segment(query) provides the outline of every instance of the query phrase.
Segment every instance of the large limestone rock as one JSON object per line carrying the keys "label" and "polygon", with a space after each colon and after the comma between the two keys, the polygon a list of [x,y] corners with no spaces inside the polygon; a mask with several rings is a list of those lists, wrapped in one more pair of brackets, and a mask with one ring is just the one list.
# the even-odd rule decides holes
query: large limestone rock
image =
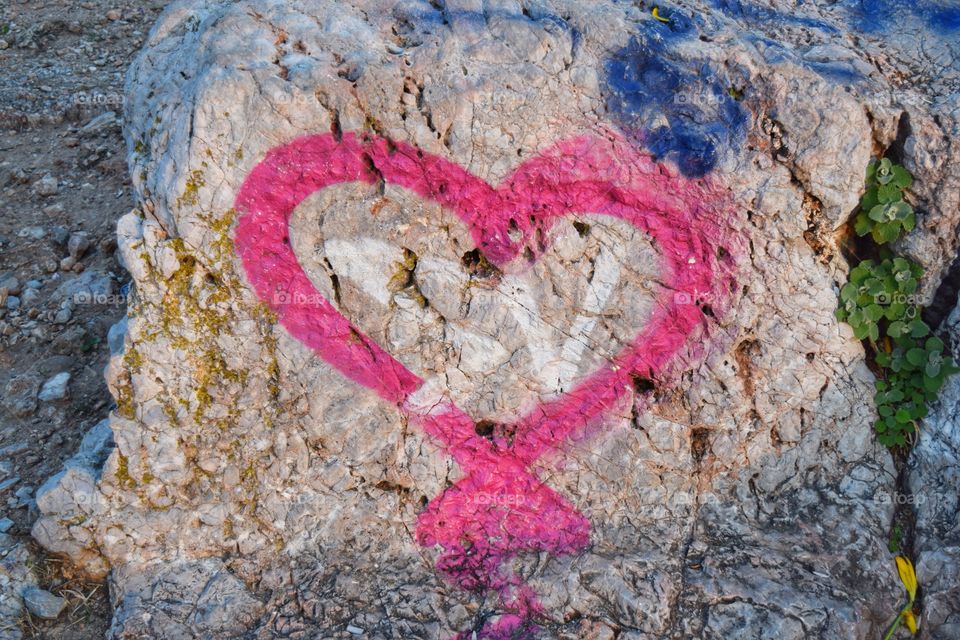
{"label": "large limestone rock", "polygon": [[35,533],[42,543],[114,582],[114,637],[365,637],[876,638],[894,615],[902,594],[886,547],[895,472],[890,456],[872,438],[872,378],[861,347],[832,315],[847,266],[838,246],[871,156],[892,148],[915,174],[921,222],[904,247],[928,268],[927,296],[956,252],[957,192],[957,39],[925,3],[899,17],[897,34],[850,2],[819,9],[807,3],[690,2],[649,13],[641,3],[511,0],[187,1],[168,8],[130,72],[126,115],[131,167],[142,206],[119,222],[119,247],[135,282],[123,346],[106,373],[118,406],[109,420],[116,446],[100,472],[77,466],[45,489]]}
{"label": "large limestone rock", "polygon": [[[926,638],[946,639],[960,636],[960,585],[957,578],[960,573],[960,423],[960,379],[955,377],[946,384],[938,403],[924,423],[924,428],[911,457],[909,468],[909,481],[916,513],[916,535],[915,548],[918,578],[924,589],[924,634]],[[942,327],[952,340],[954,359],[960,360],[960,304]]]}

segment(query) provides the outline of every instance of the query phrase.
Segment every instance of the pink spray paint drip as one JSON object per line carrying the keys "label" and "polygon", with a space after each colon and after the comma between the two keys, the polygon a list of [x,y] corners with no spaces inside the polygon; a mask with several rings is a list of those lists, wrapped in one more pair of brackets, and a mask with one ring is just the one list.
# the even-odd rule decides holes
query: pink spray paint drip
{"label": "pink spray paint drip", "polygon": [[[564,498],[540,481],[530,468],[541,457],[596,426],[615,405],[630,394],[636,378],[666,382],[700,356],[712,317],[724,313],[735,287],[735,258],[740,249],[738,235],[728,228],[717,190],[703,181],[691,181],[675,175],[606,131],[603,137],[586,136],[559,143],[516,169],[497,189],[453,163],[403,143],[349,133],[307,136],[270,151],[248,176],[235,201],[240,216],[234,243],[254,291],[276,312],[282,325],[348,378],[374,391],[441,444],[463,470],[463,478],[429,503],[418,519],[417,540],[423,546],[440,546],[437,568],[464,590],[498,592],[503,613],[476,633],[479,639],[529,638],[536,628],[533,621],[542,610],[533,589],[505,567],[520,553],[545,551],[561,556],[589,545],[589,521]],[[547,249],[549,227],[559,218],[575,213],[615,216],[636,226],[655,241],[661,256],[661,289],[652,316],[636,338],[616,357],[561,396],[541,404],[506,430],[512,438],[479,436],[474,420],[449,400],[419,407],[415,394],[424,382],[362,333],[318,293],[296,258],[289,239],[289,219],[295,208],[315,191],[346,182],[381,182],[402,186],[451,210],[469,227],[475,244],[492,263],[503,266],[523,254],[531,263]],[[277,292],[285,292],[284,304],[277,303]],[[522,496],[522,500],[500,500],[505,496]],[[509,231],[523,236],[511,241]]]}

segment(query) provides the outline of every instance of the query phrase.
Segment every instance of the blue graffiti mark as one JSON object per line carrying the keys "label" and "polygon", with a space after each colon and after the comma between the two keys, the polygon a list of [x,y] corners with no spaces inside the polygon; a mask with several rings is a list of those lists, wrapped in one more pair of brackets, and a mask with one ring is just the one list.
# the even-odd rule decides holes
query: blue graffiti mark
{"label": "blue graffiti mark", "polygon": [[848,0],[847,4],[852,18],[851,23],[867,33],[880,33],[895,27],[905,17],[912,15],[921,18],[932,31],[943,35],[960,30],[960,8],[954,2],[945,3],[928,0]]}
{"label": "blue graffiti mark", "polygon": [[[840,20],[865,33],[880,33],[896,27],[905,17],[916,16],[926,23],[927,27],[941,35],[960,30],[960,7],[952,0],[841,0],[835,7],[844,11]],[[759,24],[777,24],[802,26],[831,33],[839,33],[838,29],[827,21],[811,17],[794,15],[763,6],[751,0],[711,0],[712,7],[733,18]],[[797,0],[798,7],[804,4],[804,0]]]}
{"label": "blue graffiti mark", "polygon": [[443,29],[449,29],[456,33],[479,34],[490,27],[491,20],[496,19],[535,23],[547,33],[556,36],[558,31],[569,35],[571,45],[571,54],[575,59],[583,42],[583,34],[564,18],[554,14],[541,7],[533,5],[525,6],[523,11],[485,10],[481,11],[454,9],[420,0],[405,0],[394,7],[393,12],[394,18],[423,34],[431,34]]}
{"label": "blue graffiti mark", "polygon": [[739,18],[749,22],[758,22],[772,24],[781,24],[799,26],[816,29],[830,33],[838,33],[839,31],[836,27],[823,20],[804,16],[793,15],[762,6],[748,0],[712,0],[712,7],[734,18]]}
{"label": "blue graffiti mark", "polygon": [[605,61],[605,84],[608,110],[621,129],[637,137],[658,160],[666,159],[675,163],[684,176],[699,177],[713,170],[723,149],[734,147],[745,135],[748,119],[746,111],[728,93],[729,82],[722,82],[707,62],[687,61],[671,50],[672,40],[690,38],[700,34],[696,21],[676,13],[667,14],[670,23],[646,22],[628,44]]}
{"label": "blue graffiti mark", "polygon": [[827,62],[804,60],[803,64],[824,78],[835,80],[844,83],[852,84],[864,78],[861,73],[848,64],[836,62]]}

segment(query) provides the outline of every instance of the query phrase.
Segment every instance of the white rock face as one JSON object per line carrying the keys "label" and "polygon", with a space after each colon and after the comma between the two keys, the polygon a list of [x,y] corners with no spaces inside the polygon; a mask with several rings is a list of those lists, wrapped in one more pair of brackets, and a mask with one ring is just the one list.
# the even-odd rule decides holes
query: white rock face
{"label": "white rock face", "polygon": [[[129,75],[126,121],[132,172],[142,206],[118,223],[118,244],[134,282],[124,339],[106,373],[117,407],[109,422],[116,445],[103,467],[75,463],[38,491],[37,540],[101,577],[110,572],[116,608],[111,637],[333,637],[354,627],[372,638],[482,638],[878,637],[902,598],[887,545],[895,470],[888,453],[873,440],[872,380],[860,345],[832,314],[848,267],[837,244],[859,196],[869,156],[893,147],[917,178],[913,196],[924,215],[905,245],[929,269],[928,294],[956,251],[957,193],[956,96],[945,89],[958,72],[956,41],[908,12],[900,35],[862,31],[853,9],[776,3],[761,11],[695,2],[660,21],[635,3],[604,1],[183,0],[167,9]],[[938,60],[934,78],[900,71]]]}

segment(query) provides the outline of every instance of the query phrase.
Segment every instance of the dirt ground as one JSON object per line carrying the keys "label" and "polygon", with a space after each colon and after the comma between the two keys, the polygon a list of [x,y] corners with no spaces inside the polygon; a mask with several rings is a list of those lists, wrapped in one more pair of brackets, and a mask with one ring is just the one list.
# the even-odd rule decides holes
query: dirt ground
{"label": "dirt ground", "polygon": [[[36,513],[32,498],[37,488],[69,458],[88,429],[107,416],[113,403],[102,377],[109,355],[106,331],[124,314],[126,273],[115,258],[115,221],[134,206],[125,163],[126,151],[120,128],[125,71],[167,0],[70,2],[7,0],[0,4],[0,395],[0,516],[14,521],[7,534],[26,542]],[[103,638],[111,618],[105,585],[88,583],[72,577],[68,566],[36,549],[41,586],[68,599],[68,607],[55,623],[26,618],[21,622],[25,638],[76,639]],[[54,374],[70,373],[65,397],[48,399],[36,393]]]}

